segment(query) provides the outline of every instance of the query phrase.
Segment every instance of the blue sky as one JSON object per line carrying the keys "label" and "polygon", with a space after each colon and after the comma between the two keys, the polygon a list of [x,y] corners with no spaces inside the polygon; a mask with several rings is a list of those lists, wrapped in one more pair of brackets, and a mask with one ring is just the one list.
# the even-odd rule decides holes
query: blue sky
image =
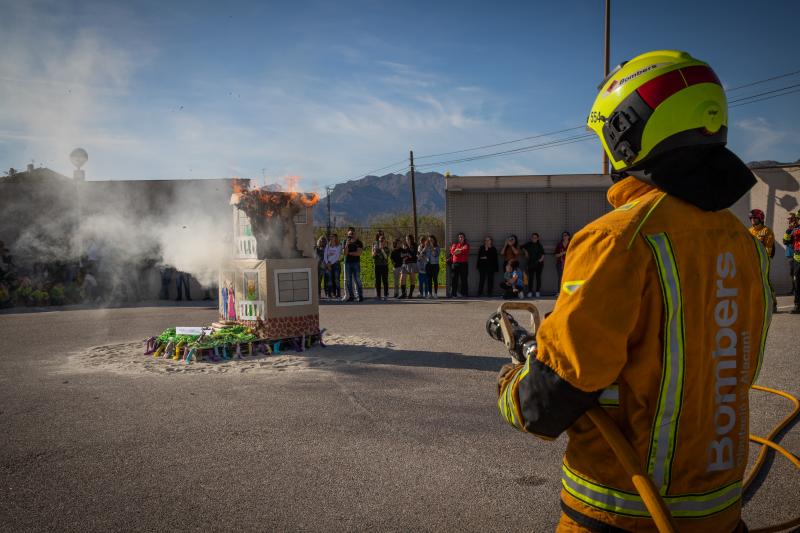
{"label": "blue sky", "polygon": [[[303,188],[316,190],[398,161],[381,173],[401,169],[410,149],[414,149],[419,165],[544,142],[548,137],[465,154],[431,158],[427,155],[490,144],[582,125],[602,76],[603,0],[501,2],[329,1],[261,2],[52,2],[0,0],[4,20],[0,66],[0,168],[21,167],[32,161],[71,176],[68,154],[77,145],[88,150],[87,179],[147,179],[249,177],[273,182],[286,175],[300,175]],[[649,2],[617,0],[612,2],[612,65],[646,50],[681,48],[710,63],[728,88],[800,69],[796,34],[800,2],[696,1]],[[800,92],[731,109],[729,144],[744,160],[794,161],[800,157]],[[592,140],[524,153],[420,168],[462,174],[509,174],[599,172],[600,142]],[[800,83],[800,74],[730,93],[731,99]],[[577,129],[561,137],[584,133]]]}

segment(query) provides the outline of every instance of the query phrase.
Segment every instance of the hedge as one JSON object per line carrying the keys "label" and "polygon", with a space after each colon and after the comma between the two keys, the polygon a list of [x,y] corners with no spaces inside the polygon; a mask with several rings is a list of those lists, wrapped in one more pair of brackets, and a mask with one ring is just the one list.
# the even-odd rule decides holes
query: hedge
{"label": "hedge", "polygon": [[[371,246],[366,248],[360,257],[361,269],[361,280],[364,288],[375,288],[375,277],[373,257],[371,255]],[[445,255],[444,250],[440,255],[440,268],[438,278],[439,286],[442,287],[446,285],[446,276]],[[341,262],[340,277],[340,285],[343,290],[345,286],[344,271],[344,264]],[[389,287],[394,289],[394,281],[392,271],[392,264],[390,261],[389,278]],[[418,280],[415,279],[415,285],[418,285]]]}

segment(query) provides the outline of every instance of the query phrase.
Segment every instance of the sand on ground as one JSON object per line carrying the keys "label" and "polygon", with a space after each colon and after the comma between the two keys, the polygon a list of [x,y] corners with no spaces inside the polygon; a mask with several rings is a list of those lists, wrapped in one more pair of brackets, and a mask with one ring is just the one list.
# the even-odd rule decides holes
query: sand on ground
{"label": "sand on ground", "polygon": [[246,356],[241,358],[216,362],[194,361],[188,364],[181,360],[177,361],[167,358],[144,355],[145,341],[101,345],[70,354],[66,361],[66,372],[93,372],[104,371],[125,374],[184,374],[267,373],[314,370],[339,365],[370,362],[383,356],[375,348],[391,349],[395,346],[389,341],[355,336],[326,333],[323,338],[324,346],[316,345],[301,352],[288,349],[277,354]]}

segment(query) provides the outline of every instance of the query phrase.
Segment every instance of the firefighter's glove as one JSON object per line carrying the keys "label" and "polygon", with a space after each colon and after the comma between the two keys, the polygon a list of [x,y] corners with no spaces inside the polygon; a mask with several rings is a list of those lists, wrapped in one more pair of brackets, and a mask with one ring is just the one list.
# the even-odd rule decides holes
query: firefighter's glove
{"label": "firefighter's glove", "polygon": [[519,364],[504,364],[501,369],[497,379],[498,393],[498,397],[502,394],[507,384],[513,379],[516,374],[516,371],[520,369],[523,365]]}

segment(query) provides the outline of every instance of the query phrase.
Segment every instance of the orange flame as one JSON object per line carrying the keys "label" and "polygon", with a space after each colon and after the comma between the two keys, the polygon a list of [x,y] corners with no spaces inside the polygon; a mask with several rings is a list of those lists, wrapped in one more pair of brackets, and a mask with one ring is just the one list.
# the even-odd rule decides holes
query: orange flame
{"label": "orange flame", "polygon": [[243,180],[236,177],[232,178],[232,186],[234,194],[238,197],[237,205],[249,212],[260,212],[266,217],[272,217],[285,207],[313,207],[319,200],[319,196],[316,192],[306,193],[298,192],[297,188],[300,181],[300,176],[287,176],[283,178],[286,191],[276,191],[265,188],[249,188],[249,180]]}

